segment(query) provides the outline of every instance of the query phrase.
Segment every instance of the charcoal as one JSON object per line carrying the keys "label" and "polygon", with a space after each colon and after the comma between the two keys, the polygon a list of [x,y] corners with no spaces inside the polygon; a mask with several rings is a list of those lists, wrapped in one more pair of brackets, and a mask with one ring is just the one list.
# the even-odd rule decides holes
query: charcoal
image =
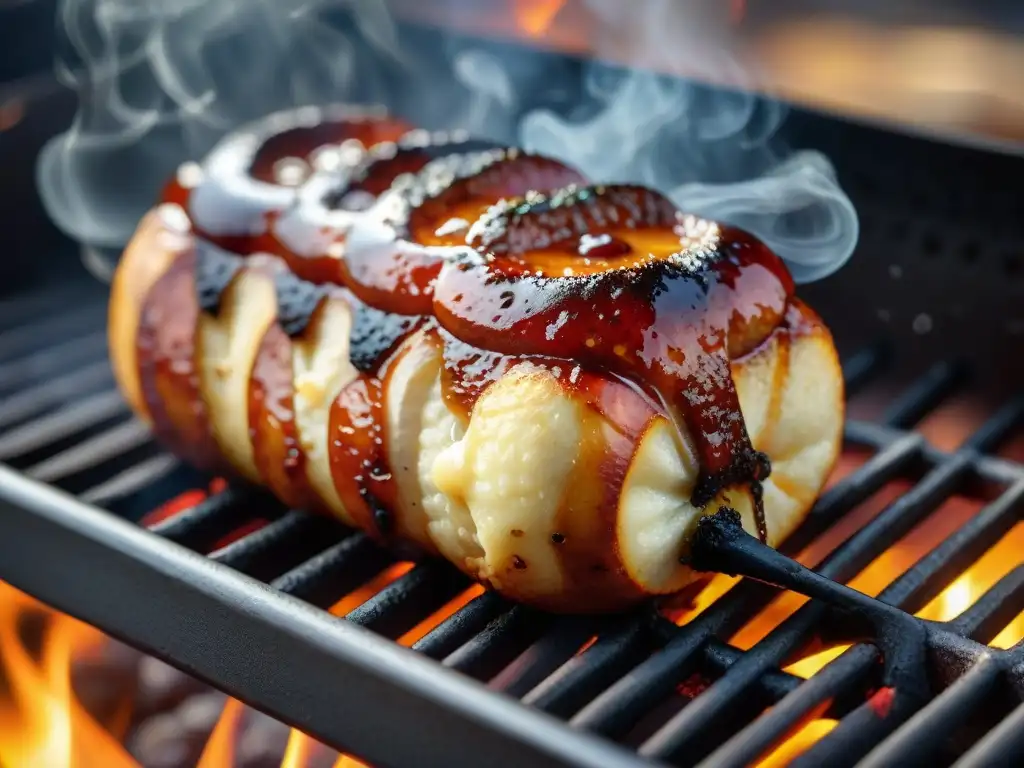
{"label": "charcoal", "polygon": [[151,717],[139,727],[129,740],[128,747],[131,754],[145,768],[179,768],[196,765],[209,738],[219,719],[227,699],[225,695],[213,690],[188,698],[171,711]]}
{"label": "charcoal", "polygon": [[109,640],[95,653],[77,659],[72,663],[71,676],[72,687],[80,703],[101,724],[108,725],[116,718],[124,704],[136,695],[139,666],[145,655],[119,641]]}
{"label": "charcoal", "polygon": [[193,677],[153,657],[144,656],[137,667],[136,690],[134,717],[136,722],[142,722],[154,715],[171,710],[190,697],[209,690],[209,686]]}

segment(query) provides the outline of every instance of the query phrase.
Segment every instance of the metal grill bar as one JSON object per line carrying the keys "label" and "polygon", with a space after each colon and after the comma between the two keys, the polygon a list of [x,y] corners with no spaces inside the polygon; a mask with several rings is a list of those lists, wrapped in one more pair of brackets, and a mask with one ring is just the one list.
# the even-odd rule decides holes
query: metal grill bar
{"label": "metal grill bar", "polygon": [[[736,702],[770,669],[777,666],[803,644],[826,614],[826,606],[820,603],[807,604],[761,641],[696,700],[677,715],[641,747],[641,753],[669,761],[678,760],[684,753],[689,757],[704,754],[709,746],[708,736],[723,719],[737,721]],[[952,493],[968,471],[973,450],[969,448],[951,456],[947,462],[935,468],[910,491],[865,525],[822,563],[817,570],[824,576],[839,581],[849,580],[893,542],[904,535]],[[942,560],[934,560],[915,567],[916,575],[921,581],[937,582],[943,575]],[[1001,429],[987,429],[982,439],[996,443],[1004,437],[1009,423],[1000,416],[997,422]],[[930,397],[931,388],[918,389],[920,397]],[[1013,501],[1020,501],[1019,487]]]}
{"label": "metal grill bar", "polygon": [[[871,745],[879,743],[887,737],[926,703],[919,696],[907,695],[897,688],[892,705],[886,705],[884,716],[879,716],[879,707],[870,701],[861,705],[843,719],[835,729],[811,748],[804,756],[808,765],[813,765],[815,760],[827,760],[836,765],[852,765],[870,749]],[[984,642],[997,632],[1024,607],[1021,603],[1022,568],[1019,567],[1006,576],[975,603],[972,621],[962,623],[966,636]],[[977,656],[980,650],[957,643],[957,652]],[[998,619],[989,623],[989,617]]]}
{"label": "metal grill bar", "polygon": [[[668,759],[685,751],[692,756],[716,722],[721,722],[729,708],[768,670],[779,665],[803,644],[828,611],[826,604],[812,602],[804,606],[751,649],[744,658],[641,748],[643,753]],[[1024,499],[1024,484],[1019,484],[939,545],[880,593],[879,600],[913,611],[919,609],[961,570],[960,563],[969,564],[1011,527]],[[847,581],[936,507],[963,472],[964,462],[953,457],[947,465],[935,469],[915,487],[863,527],[819,567],[818,573],[838,581]],[[729,718],[736,720],[735,712]]]}
{"label": "metal grill bar", "polygon": [[[127,415],[128,409],[118,391],[110,390],[87,397],[74,404],[51,413],[19,428],[6,432],[0,440],[0,460],[16,465],[22,464],[38,451],[70,438],[91,427],[96,427],[115,418]],[[134,428],[145,434],[141,425],[137,424]]]}
{"label": "metal grill bar", "polygon": [[338,537],[340,526],[330,519],[298,511],[291,511],[256,531],[210,554],[210,558],[262,581],[268,581],[292,568],[297,567],[324,549],[324,543]]}
{"label": "metal grill bar", "polygon": [[982,707],[987,699],[995,692],[1002,671],[1001,666],[992,656],[985,656],[954,683],[942,692],[927,706],[921,709],[890,737],[884,741],[864,758],[861,764],[863,768],[884,768],[895,765],[922,765],[934,761],[945,739],[958,727],[962,725],[965,714]]}
{"label": "metal grill bar", "polygon": [[[57,314],[43,320],[22,325],[0,333],[0,360],[16,360],[27,353],[32,354],[41,349],[40,355],[50,354],[55,347],[63,351],[72,348],[73,344],[83,344],[82,332],[96,331],[84,337],[88,339],[97,338],[100,344],[105,344],[106,334],[103,325],[106,317],[105,308],[102,304],[91,304],[67,311],[61,311]],[[69,338],[76,340],[69,342]]]}
{"label": "metal grill bar", "polygon": [[91,280],[86,282],[55,286],[50,286],[14,296],[6,296],[0,299],[0,327],[23,330],[27,326],[37,323],[40,316],[52,315],[55,307],[90,306],[95,317],[104,317],[106,310],[106,300],[105,289]]}
{"label": "metal grill bar", "polygon": [[551,620],[522,606],[516,606],[488,624],[482,632],[443,660],[444,665],[479,680],[491,679],[509,664],[520,653],[521,649],[541,636]]}
{"label": "metal grill bar", "polygon": [[846,698],[860,687],[860,682],[874,667],[878,660],[878,651],[872,646],[860,645],[849,649],[779,701],[756,721],[750,724],[700,763],[701,768],[734,766],[739,767],[748,765],[772,746],[779,743],[797,724],[825,706],[829,700]]}
{"label": "metal grill bar", "polygon": [[[807,765],[820,764],[820,760],[827,760],[829,765],[854,765],[875,744],[881,742],[896,730],[926,703],[918,696],[905,694],[897,688],[892,703],[881,707],[872,700],[860,705],[844,717],[836,728],[812,747],[804,756]],[[978,649],[966,647],[959,643],[956,649],[961,655],[978,657],[970,660],[975,663],[984,658]],[[1014,609],[1011,615],[1000,617],[1004,620],[995,630],[1001,629],[1021,608],[1020,602],[1014,601]],[[992,600],[984,602],[990,611],[998,610]],[[1013,580],[1019,590],[1020,579],[1016,576]],[[994,589],[1001,593],[1003,589],[997,584]]]}
{"label": "metal grill bar", "polygon": [[152,532],[163,538],[197,552],[207,552],[221,540],[251,520],[262,518],[276,519],[282,512],[280,504],[264,491],[233,485],[222,492],[209,497],[195,506],[151,527]]}
{"label": "metal grill bar", "polygon": [[[940,592],[953,575],[961,572],[993,544],[1019,520],[1024,498],[1024,484],[1018,483],[981,511],[924,557],[879,595],[879,599],[912,612],[919,610]],[[708,758],[708,764],[728,766],[747,764],[794,726],[814,708],[820,705],[839,688],[844,692],[851,690],[871,671],[877,651],[869,645],[847,651],[757,721],[740,732],[733,741],[718,750]],[[1001,628],[1018,612],[1011,601],[1006,609],[1011,614],[1007,617],[1001,616],[993,623]],[[1007,599],[1007,593],[993,589],[995,605]],[[972,635],[971,629],[977,622],[958,627],[964,635]],[[974,604],[987,614],[992,611],[983,599]],[[822,682],[823,676],[828,676],[827,685]]]}
{"label": "metal grill bar", "polygon": [[[742,658],[745,652],[719,641],[713,639],[703,648],[703,658],[709,673],[713,676],[721,676],[733,665]],[[802,679],[787,672],[771,670],[758,681],[754,694],[763,696],[769,701],[775,702],[787,695],[799,685]]]}
{"label": "metal grill bar", "polygon": [[[573,725],[610,735],[622,735],[663,697],[669,694],[677,682],[693,669],[692,658],[701,646],[713,636],[730,634],[768,604],[778,591],[761,584],[742,581],[694,621],[659,653],[597,697],[573,718]],[[850,510],[873,494],[907,467],[919,454],[922,441],[918,436],[906,436],[892,444],[838,484],[818,502],[807,520],[785,544],[786,550],[800,548]],[[806,525],[814,531],[813,535],[801,533]]]}
{"label": "metal grill bar", "polygon": [[[384,764],[470,764],[486,753],[493,766],[581,766],[625,768],[644,764],[624,750],[562,728],[552,719],[497,696],[456,675],[439,675],[432,662],[393,644],[377,642],[354,622],[336,620],[291,597],[272,592],[255,581],[220,564],[167,544],[145,531],[0,467],[0,480],[6,491],[0,515],[20,536],[0,536],[0,559],[10,582],[60,610],[93,623],[200,678],[212,680],[229,693],[282,716],[304,731],[354,754],[368,756]],[[389,722],[404,738],[380,740],[377,713],[365,703],[387,701]],[[259,664],[248,654],[238,652],[238,637],[245,637],[248,646],[261,649]],[[444,734],[460,734],[456,744]],[[170,599],[176,611],[164,610]]]}
{"label": "metal grill bar", "polygon": [[[757,607],[763,607],[776,591],[743,582],[714,604],[681,633],[678,644],[673,643],[596,699],[573,720],[574,724],[606,734],[620,735],[630,727],[692,669],[694,656],[711,636],[727,634],[723,613],[732,610],[738,612],[742,599],[732,597],[740,591],[759,589],[762,595]],[[965,459],[959,459],[933,471],[921,483],[874,518],[824,560],[817,569],[822,575],[838,580],[850,579],[886,548],[889,542],[896,539],[937,506],[960,481],[969,464]],[[797,646],[821,617],[822,606],[814,604],[796,615],[771,635],[771,652],[753,667],[744,667],[751,678],[763,674],[771,658],[777,663]],[[837,501],[850,502],[849,494],[838,491],[834,497]],[[870,471],[880,471],[885,466],[876,464]],[[850,476],[850,483],[857,483],[856,474]],[[671,657],[663,660],[658,657],[671,652]],[[740,672],[729,670],[735,676]]]}
{"label": "metal grill bar", "polygon": [[105,507],[115,501],[130,495],[146,487],[151,486],[172,473],[176,469],[183,465],[176,457],[165,454],[159,454],[117,474],[113,477],[79,495],[80,501],[101,507]]}
{"label": "metal grill bar", "polygon": [[[823,759],[846,765],[874,747],[870,761],[937,755],[942,748],[937,739],[922,749],[918,732],[939,733],[926,712],[945,722],[959,706],[971,706],[997,686],[1012,656],[989,652],[961,638],[989,639],[1014,617],[1024,601],[1024,565],[1004,577],[949,625],[923,625],[937,653],[960,654],[979,663],[935,700],[897,688],[884,718],[862,697],[879,680],[879,652],[873,644],[856,644],[806,681],[778,670],[835,613],[823,602],[811,601],[747,652],[723,642],[779,594],[778,588],[745,579],[688,624],[679,628],[650,612],[620,621],[551,617],[506,602],[492,592],[479,595],[412,646],[424,655],[578,726],[620,739],[671,695],[677,684],[695,672],[714,681],[642,744],[642,755],[691,765],[706,754],[704,765],[744,765],[757,758],[807,717],[823,711],[841,720],[839,726],[804,755],[805,763]],[[819,563],[819,572],[832,580],[848,580],[975,476],[999,484],[1003,492],[882,592],[879,599],[916,611],[1014,526],[1024,506],[1024,467],[989,455],[1024,418],[1024,397],[1005,404],[958,451],[942,452],[906,429],[921,420],[964,382],[964,367],[940,362],[889,404],[883,424],[849,422],[846,442],[876,451],[866,462],[824,494],[807,520],[785,545],[785,552],[797,552],[894,479],[916,477],[914,486]],[[269,583],[271,590],[324,609],[384,572],[395,556],[366,537],[324,519],[284,510],[263,491],[232,487],[152,528],[157,535],[204,554],[258,519],[268,523],[222,547],[210,557],[220,565]],[[105,421],[127,413],[109,390],[110,370],[86,356],[78,370],[48,384],[40,391],[58,403],[79,374],[97,393],[76,419],[48,422],[24,392],[0,403],[0,424],[20,425],[0,439],[0,453],[14,436],[10,457],[47,480],[67,486],[89,482],[81,497],[105,504],[139,491],[176,470],[177,461],[165,455],[139,456],[153,444],[134,421],[110,427]],[[329,627],[357,625],[395,639],[464,591],[468,580],[449,566],[432,561],[411,568],[340,620],[307,612],[308,632],[338,640]],[[276,711],[275,674],[226,662],[220,650],[183,648],[188,639],[164,626],[170,640],[151,633],[135,641],[199,674],[215,671],[218,685]],[[556,764],[610,764],[631,758],[583,735],[583,758],[544,743],[539,752]],[[849,392],[866,385],[889,361],[884,346],[849,357],[843,370]],[[290,699],[283,717],[339,746],[360,753],[357,743],[340,743],[335,723]],[[280,646],[307,649],[313,634],[298,638],[289,626],[269,628],[258,621],[250,627],[254,638],[273,635]],[[191,577],[173,590],[190,596],[184,602],[230,611]],[[988,754],[1015,754],[996,729],[974,747]],[[363,684],[377,687],[381,671],[347,657],[343,668],[359,667]],[[338,697],[300,685],[305,702],[321,697],[337,713]],[[405,718],[421,740],[431,738],[417,719],[423,703]],[[509,723],[496,724],[489,715],[481,733],[509,732]],[[117,634],[121,617],[91,618]],[[537,738],[523,746],[515,734],[519,757],[537,747]],[[34,352],[27,355],[44,368],[53,356]],[[61,325],[44,325],[44,332],[56,339]],[[29,350],[8,338],[15,357]],[[451,745],[433,745],[437,755],[450,755]],[[338,661],[337,645],[323,659]],[[406,678],[389,681],[408,691]]]}
{"label": "metal grill bar", "polygon": [[87,366],[91,364],[106,363],[106,334],[101,330],[88,335],[72,339],[54,347],[50,347],[3,364],[0,368],[0,391],[15,391],[66,372],[70,367]]}
{"label": "metal grill bar", "polygon": [[909,428],[916,424],[946,398],[965,378],[966,370],[963,364],[941,361],[932,367],[886,409],[882,419],[885,424],[898,428]]}
{"label": "metal grill bar", "polygon": [[516,697],[523,697],[546,679],[576,654],[579,649],[600,629],[598,622],[574,617],[559,618],[538,642],[533,644],[491,681],[490,687]]}
{"label": "metal grill bar", "polygon": [[488,624],[501,614],[507,615],[510,607],[504,599],[494,592],[487,592],[475,598],[462,609],[456,612],[414,644],[412,648],[433,659],[441,659],[448,657],[476,636],[483,632]]}
{"label": "metal grill bar", "polygon": [[644,620],[629,623],[612,633],[602,636],[582,654],[575,656],[544,681],[538,684],[524,697],[523,701],[545,711],[563,717],[569,717],[586,703],[633,667],[650,650],[652,630]]}
{"label": "metal grill bar", "polygon": [[384,569],[390,561],[388,555],[365,534],[357,533],[349,536],[305,562],[280,576],[271,583],[272,587],[320,608],[327,608],[336,603],[341,597],[359,586]]}
{"label": "metal grill bar", "polygon": [[1010,487],[994,501],[986,506],[922,558],[909,570],[880,593],[879,599],[894,605],[899,605],[909,612],[917,612],[940,593],[944,587],[1000,539],[1019,521],[1024,510],[1024,480]]}
{"label": "metal grill bar", "polygon": [[[1024,477],[1024,466],[996,457],[984,455],[991,447],[975,448],[977,453],[972,459],[972,473],[982,479],[1001,485],[1008,485]],[[880,449],[907,435],[903,432],[878,424],[860,421],[847,421],[844,432],[844,438],[851,445]],[[1018,427],[1021,415],[1024,411],[1024,402],[1013,401],[1003,408],[985,424],[998,428],[1001,433],[1007,434]],[[945,463],[952,454],[923,442],[920,457],[928,467],[935,467]],[[982,435],[979,442],[985,446],[990,442],[986,435]],[[971,439],[960,451],[975,444]]]}
{"label": "metal grill bar", "polygon": [[51,410],[62,405],[73,398],[89,394],[102,388],[109,389],[113,386],[113,377],[108,360],[103,360],[60,377],[47,380],[39,385],[6,398],[0,404],[0,428],[5,429]]}
{"label": "metal grill bar", "polygon": [[1004,576],[963,613],[949,624],[956,634],[971,638],[982,643],[987,643],[1020,612],[1024,609],[1024,565],[1015,568]]}
{"label": "metal grill bar", "polygon": [[878,344],[861,350],[841,363],[847,396],[854,394],[875,378],[888,362],[890,350],[883,344]]}
{"label": "metal grill bar", "polygon": [[390,584],[346,616],[347,620],[389,637],[397,637],[414,626],[423,618],[438,610],[466,587],[466,578],[453,569],[431,563],[417,566]]}
{"label": "metal grill bar", "polygon": [[972,768],[976,766],[1003,766],[1010,767],[1020,765],[1024,757],[1024,704],[1021,704],[1007,717],[987,734],[954,764],[954,768]]}
{"label": "metal grill bar", "polygon": [[151,433],[147,426],[135,419],[116,426],[100,434],[90,437],[43,461],[28,468],[25,473],[30,477],[41,482],[54,483],[66,480],[70,476],[94,467],[102,463],[115,460],[123,461],[128,452],[146,445],[154,446]]}

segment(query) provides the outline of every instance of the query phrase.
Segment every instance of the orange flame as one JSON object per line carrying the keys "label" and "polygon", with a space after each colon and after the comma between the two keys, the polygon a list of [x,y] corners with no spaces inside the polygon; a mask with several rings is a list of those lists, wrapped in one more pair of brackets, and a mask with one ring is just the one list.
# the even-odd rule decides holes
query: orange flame
{"label": "orange flame", "polygon": [[[69,617],[48,611],[45,607],[0,581],[0,677],[6,684],[7,696],[0,701],[0,757],[4,766],[11,768],[42,766],[85,768],[135,768],[135,763],[113,736],[87,714],[71,692],[70,667],[73,651],[87,649],[101,638],[97,631]],[[38,658],[27,648],[19,630],[21,622],[32,616],[45,621],[46,626]]]}
{"label": "orange flame", "polygon": [[244,712],[244,705],[236,699],[228,699],[218,721],[207,742],[200,758],[197,768],[226,768],[234,764],[236,735]]}
{"label": "orange flame", "polygon": [[786,741],[756,765],[760,768],[782,768],[788,765],[815,743],[825,736],[837,725],[837,721],[830,719],[818,719],[807,722]]}
{"label": "orange flame", "polygon": [[316,742],[310,737],[297,729],[292,729],[285,751],[280,764],[280,768],[303,768],[312,756]]}

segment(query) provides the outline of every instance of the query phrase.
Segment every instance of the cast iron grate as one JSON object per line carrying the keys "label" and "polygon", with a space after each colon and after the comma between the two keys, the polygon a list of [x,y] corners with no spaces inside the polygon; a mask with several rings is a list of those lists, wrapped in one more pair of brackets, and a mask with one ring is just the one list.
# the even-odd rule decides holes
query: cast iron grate
{"label": "cast iron grate", "polygon": [[[871,456],[827,491],[783,551],[796,553],[898,478],[913,484],[816,564],[817,578],[743,536],[709,536],[699,551],[709,569],[751,573],[682,627],[649,610],[618,618],[554,617],[509,604],[490,592],[475,597],[412,645],[428,663],[362,630],[396,640],[471,586],[459,573],[437,561],[416,564],[339,619],[323,610],[393,566],[393,558],[365,536],[304,513],[284,510],[260,490],[232,486],[144,532],[96,509],[102,507],[131,518],[197,483],[196,477],[158,449],[115,394],[103,344],[104,298],[101,288],[75,298],[75,311],[38,321],[39,308],[61,306],[68,298],[48,294],[1,305],[0,459],[15,471],[0,471],[0,576],[40,598],[172,663],[335,746],[381,764],[476,764],[481,754],[500,765],[748,764],[812,717],[836,718],[839,724],[801,756],[798,764],[1011,763],[1024,757],[1024,643],[1003,651],[985,645],[1024,608],[1024,564],[1015,566],[956,619],[941,624],[912,617],[1017,524],[1024,510],[1024,465],[993,455],[1024,420],[1024,398],[1005,403],[957,449],[943,452],[912,429],[963,383],[959,366],[938,363],[891,401],[880,422],[848,421],[845,444]],[[981,494],[988,503],[872,599],[842,586],[957,493]],[[725,641],[779,595],[779,591],[777,583],[814,597],[746,651]],[[848,358],[843,368],[850,394],[879,379],[887,361],[883,350],[871,348]],[[815,642],[854,645],[807,680],[781,670]],[[258,518],[268,523],[212,553],[214,544]],[[36,480],[78,496],[78,501],[31,481]],[[496,690],[523,701],[525,708],[493,694]]]}

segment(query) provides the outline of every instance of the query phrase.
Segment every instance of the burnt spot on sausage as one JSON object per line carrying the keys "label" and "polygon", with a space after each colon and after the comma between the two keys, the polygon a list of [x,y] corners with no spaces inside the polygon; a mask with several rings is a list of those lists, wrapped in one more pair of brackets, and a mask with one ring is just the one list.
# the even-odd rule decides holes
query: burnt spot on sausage
{"label": "burnt spot on sausage", "polygon": [[511,529],[510,533],[512,537],[519,538],[523,536],[525,532],[520,529]]}
{"label": "burnt spot on sausage", "polygon": [[388,539],[393,532],[394,528],[394,519],[392,514],[368,488],[362,486],[360,493],[370,509],[372,514],[373,521],[377,531],[381,538]]}
{"label": "burnt spot on sausage", "polygon": [[410,315],[395,315],[361,303],[353,305],[353,321],[350,337],[350,359],[353,366],[362,373],[375,374],[382,359],[419,326],[427,322],[425,317]]}
{"label": "burnt spot on sausage", "polygon": [[201,311],[213,314],[218,314],[225,290],[244,265],[241,257],[230,253],[206,241],[198,240],[195,245],[196,254],[195,269],[195,284],[198,304]]}
{"label": "burnt spot on sausage", "polygon": [[328,287],[315,285],[299,278],[292,272],[283,269],[275,272],[274,279],[277,302],[277,320],[281,328],[288,336],[293,338],[303,333],[310,321],[320,301],[328,292]]}
{"label": "burnt spot on sausage", "polygon": [[498,149],[501,145],[482,139],[464,139],[441,134],[431,134],[424,131],[411,131],[396,142],[386,142],[370,148],[360,165],[350,170],[345,180],[327,193],[324,200],[325,206],[331,209],[359,210],[361,195],[373,199],[387,191],[398,177],[409,177],[419,173],[429,163],[449,156]]}
{"label": "burnt spot on sausage", "polygon": [[551,534],[551,540],[553,544],[560,545],[565,542],[565,536],[560,533],[556,532]]}
{"label": "burnt spot on sausage", "polygon": [[513,567],[517,570],[524,570],[528,568],[526,561],[519,556],[514,554],[512,561]]}

